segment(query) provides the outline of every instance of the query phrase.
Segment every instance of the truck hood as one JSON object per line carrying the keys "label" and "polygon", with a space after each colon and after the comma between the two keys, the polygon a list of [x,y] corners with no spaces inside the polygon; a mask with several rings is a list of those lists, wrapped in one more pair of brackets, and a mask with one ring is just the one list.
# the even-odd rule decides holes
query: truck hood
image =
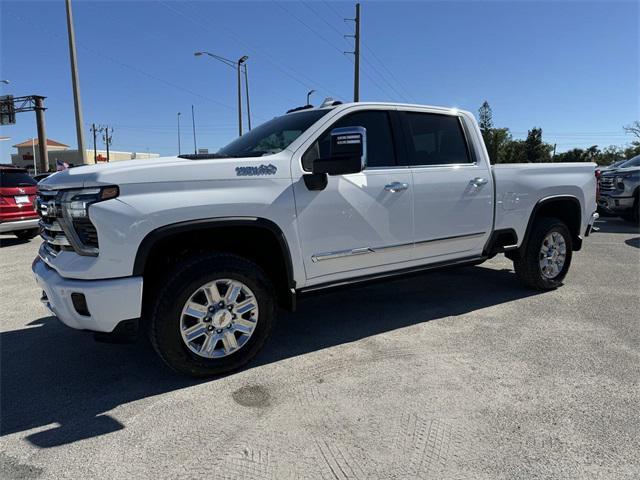
{"label": "truck hood", "polygon": [[233,179],[266,176],[270,178],[290,178],[289,158],[291,153],[286,151],[263,157],[237,158],[218,158],[193,160],[176,157],[164,157],[153,159],[141,159],[77,167],[58,172],[41,181],[37,186],[47,190],[130,184]]}
{"label": "truck hood", "polygon": [[623,175],[621,174],[634,173],[640,171],[640,167],[634,166],[635,167],[621,168],[616,168],[602,171],[602,174],[608,176]]}

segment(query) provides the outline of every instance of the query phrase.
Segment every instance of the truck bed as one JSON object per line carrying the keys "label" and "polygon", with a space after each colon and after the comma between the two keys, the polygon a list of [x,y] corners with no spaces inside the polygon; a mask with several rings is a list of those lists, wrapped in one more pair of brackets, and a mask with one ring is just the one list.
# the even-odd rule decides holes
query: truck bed
{"label": "truck bed", "polygon": [[495,217],[494,230],[513,228],[516,232],[519,246],[524,237],[528,221],[535,206],[540,200],[561,196],[572,196],[580,200],[581,210],[581,221],[580,232],[584,232],[587,227],[591,215],[596,209],[596,192],[595,163],[559,163],[555,164],[539,163],[531,164],[500,164],[492,166],[496,192]]}

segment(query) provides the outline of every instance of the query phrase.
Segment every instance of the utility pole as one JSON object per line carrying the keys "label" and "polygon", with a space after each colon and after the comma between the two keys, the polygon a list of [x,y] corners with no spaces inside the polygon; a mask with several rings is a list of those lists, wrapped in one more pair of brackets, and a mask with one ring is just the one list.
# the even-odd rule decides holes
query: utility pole
{"label": "utility pole", "polygon": [[178,155],[182,154],[181,153],[181,146],[180,127],[180,120],[181,112],[177,112],[177,123],[178,143]]}
{"label": "utility pole", "polygon": [[36,113],[36,118],[38,138],[38,146],[40,162],[39,169],[40,172],[49,172],[49,166],[47,144],[45,123],[44,114],[45,109],[44,104],[44,97],[40,96],[33,96],[34,102],[34,109]]}
{"label": "utility pole", "polygon": [[98,163],[97,162],[97,143],[96,145],[97,138],[97,134],[102,132],[104,128],[100,127],[96,127],[96,123],[92,123],[91,131],[93,136],[94,161],[94,164]]}
{"label": "utility pole", "polygon": [[35,150],[35,140],[36,139],[32,138],[32,151],[33,161],[34,171],[34,175],[37,175],[38,170],[37,169],[36,159]]}
{"label": "utility pole", "polygon": [[354,38],[354,51],[344,52],[345,53],[354,55],[354,102],[358,102],[360,98],[360,58],[360,23],[361,19],[360,14],[360,3],[356,3],[356,14],[354,19],[345,19],[345,21],[355,21],[355,31],[354,35],[346,35],[344,36]]}
{"label": "utility pole", "polygon": [[71,68],[72,83],[74,98],[76,126],[77,140],[77,147],[80,154],[80,159],[83,164],[86,163],[86,155],[84,139],[83,124],[80,95],[79,80],[75,42],[75,37],[71,4],[71,0],[66,0],[66,9],[69,47]]}
{"label": "utility pole", "polygon": [[245,87],[246,99],[247,114],[248,122],[248,130],[251,131],[251,116],[250,112],[249,91],[248,80],[247,65],[245,62],[244,65]]}
{"label": "utility pole", "polygon": [[[110,162],[110,152],[109,148],[112,141],[113,127],[106,126],[105,128],[104,126],[103,140],[105,144],[106,147],[107,163]],[[111,134],[110,135],[109,130],[111,130]]]}
{"label": "utility pole", "polygon": [[194,150],[194,154],[197,154],[196,136],[195,119],[194,111],[194,107],[192,104],[191,108],[192,114],[192,124],[193,132]]}

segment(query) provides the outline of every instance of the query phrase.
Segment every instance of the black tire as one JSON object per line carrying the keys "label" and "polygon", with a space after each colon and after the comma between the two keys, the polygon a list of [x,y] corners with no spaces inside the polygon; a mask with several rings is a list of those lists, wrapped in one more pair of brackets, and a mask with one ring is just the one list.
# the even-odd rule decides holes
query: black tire
{"label": "black tire", "polygon": [[32,239],[36,236],[37,236],[39,231],[36,227],[32,229],[21,230],[13,232],[19,240],[28,240]]}
{"label": "black tire", "polygon": [[[535,221],[529,236],[527,244],[523,246],[524,250],[523,255],[518,255],[514,261],[514,266],[515,272],[520,281],[529,287],[539,290],[550,290],[561,286],[570,266],[572,257],[572,240],[570,232],[566,224],[556,218],[544,217]],[[540,251],[545,237],[552,232],[557,232],[562,235],[566,246],[566,255],[563,267],[559,273],[553,278],[549,278],[543,274],[540,265]]]}
{"label": "black tire", "polygon": [[[194,377],[207,377],[223,374],[240,368],[249,362],[259,351],[271,333],[276,313],[275,293],[272,283],[259,266],[244,258],[232,254],[213,253],[193,257],[177,266],[169,275],[154,300],[147,326],[150,341],[156,351],[165,363],[176,372]],[[254,331],[244,345],[236,351],[224,357],[211,359],[200,356],[191,351],[183,341],[180,331],[180,319],[183,306],[192,294],[203,285],[214,280],[226,278],[242,282],[252,291],[258,303],[259,317]]]}
{"label": "black tire", "polygon": [[624,220],[635,224],[640,224],[640,207],[638,195],[636,195],[633,208],[630,212],[620,216],[624,219]]}

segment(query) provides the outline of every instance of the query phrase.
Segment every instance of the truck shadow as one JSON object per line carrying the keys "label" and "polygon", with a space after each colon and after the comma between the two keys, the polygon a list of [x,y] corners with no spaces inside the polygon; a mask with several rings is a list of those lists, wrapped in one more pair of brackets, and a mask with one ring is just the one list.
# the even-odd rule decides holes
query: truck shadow
{"label": "truck shadow", "polygon": [[[96,344],[90,335],[68,329],[51,316],[32,322],[27,328],[0,333],[2,369],[0,373],[2,416],[0,436],[39,429],[25,436],[28,441],[41,448],[58,446],[124,429],[125,425],[105,413],[123,404],[198,384],[203,382],[178,376],[165,367],[146,342],[128,345]],[[537,293],[520,287],[512,271],[478,267],[468,267],[378,284],[342,290],[300,300],[297,313],[291,314],[282,312],[273,336],[265,348],[247,368],[257,368],[287,358],[311,352],[411,325],[442,319],[526,297]]]}
{"label": "truck shadow", "polygon": [[611,233],[634,234],[640,233],[640,226],[634,224],[617,217],[603,217],[596,221],[595,225],[600,231],[594,233]]}
{"label": "truck shadow", "polygon": [[22,240],[15,237],[1,236],[0,237],[0,248],[11,247],[11,246],[22,245],[27,243],[31,240]]}

